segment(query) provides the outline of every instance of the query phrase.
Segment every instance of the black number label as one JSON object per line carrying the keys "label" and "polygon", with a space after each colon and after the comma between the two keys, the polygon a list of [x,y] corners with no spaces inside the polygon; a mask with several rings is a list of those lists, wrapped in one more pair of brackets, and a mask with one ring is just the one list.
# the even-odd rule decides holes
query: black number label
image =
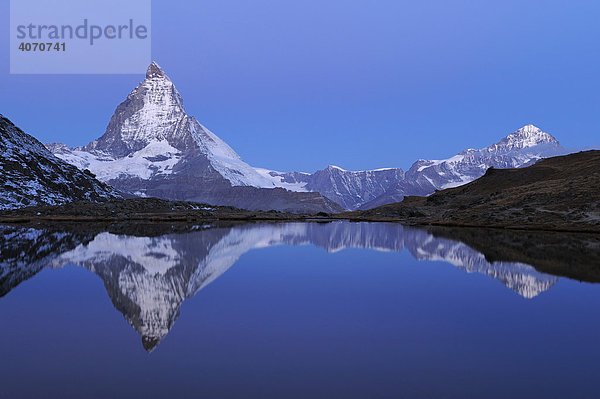
{"label": "black number label", "polygon": [[66,51],[66,43],[62,42],[52,43],[35,43],[21,42],[18,47],[19,50],[25,52],[29,52],[33,51],[44,52],[56,51],[58,52],[62,51]]}

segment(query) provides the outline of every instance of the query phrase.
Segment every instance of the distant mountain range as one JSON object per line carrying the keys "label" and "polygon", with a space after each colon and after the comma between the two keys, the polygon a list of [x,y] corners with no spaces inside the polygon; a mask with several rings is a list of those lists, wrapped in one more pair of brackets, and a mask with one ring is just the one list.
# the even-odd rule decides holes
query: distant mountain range
{"label": "distant mountain range", "polygon": [[491,168],[480,178],[464,185],[439,191],[427,197],[411,196],[401,202],[385,205],[372,209],[349,212],[337,216],[357,220],[400,221],[431,225],[492,227],[522,229],[558,230],[584,232],[600,232],[600,150],[591,150],[541,160],[527,167],[511,169],[501,169]]}
{"label": "distant mountain range", "polygon": [[[140,334],[144,348],[150,352],[166,336],[179,316],[182,304],[233,266],[241,256],[251,250],[280,245],[315,245],[333,253],[348,248],[366,248],[385,251],[401,251],[406,248],[415,259],[446,262],[468,273],[479,273],[493,278],[523,297],[532,298],[549,289],[558,281],[557,277],[541,273],[531,266],[516,262],[491,262],[481,253],[458,241],[436,237],[426,231],[397,224],[339,223],[303,223],[241,225],[230,228],[211,228],[184,234],[168,234],[152,237],[132,236],[105,232],[93,235],[76,233],[59,233],[28,228],[0,227],[0,241],[3,256],[0,260],[0,296],[5,295],[18,285],[44,268],[60,268],[66,265],[82,266],[101,277],[113,304]],[[31,248],[38,248],[26,259],[20,259],[17,255]]]}
{"label": "distant mountain range", "polygon": [[532,125],[528,125],[503,138],[500,142],[479,150],[470,149],[444,160],[417,160],[406,173],[401,169],[392,168],[363,171],[350,171],[334,166],[310,174],[293,172],[287,173],[268,171],[270,176],[279,178],[282,183],[305,190],[318,192],[349,210],[360,209],[368,209],[378,206],[400,201],[407,195],[429,195],[440,189],[462,185],[482,176],[488,168],[517,168],[530,165],[540,159],[565,153],[564,149],[555,138]]}
{"label": "distant mountain range", "polygon": [[88,169],[100,180],[120,190],[134,195],[193,201],[218,205],[229,205],[247,209],[276,210],[299,212],[335,212],[343,210],[366,209],[400,200],[408,195],[428,195],[440,189],[461,185],[482,176],[489,167],[508,168],[527,166],[542,158],[566,152],[555,138],[532,125],[526,126],[509,135],[496,144],[480,150],[471,149],[445,160],[419,160],[406,172],[398,168],[393,168],[351,172],[332,165],[315,173],[281,172],[253,167],[244,162],[234,150],[185,111],[181,97],[171,80],[155,62],[147,69],[146,78],[117,108],[103,136],[82,147],[71,148],[59,143],[46,144],[48,148],[58,157],[82,170]]}

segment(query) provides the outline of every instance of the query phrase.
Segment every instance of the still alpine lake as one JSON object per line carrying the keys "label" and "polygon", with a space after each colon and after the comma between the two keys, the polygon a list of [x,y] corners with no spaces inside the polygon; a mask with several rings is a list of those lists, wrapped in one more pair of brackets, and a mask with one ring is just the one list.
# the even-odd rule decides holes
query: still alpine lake
{"label": "still alpine lake", "polygon": [[597,367],[600,360],[600,272],[600,238],[592,235],[474,230],[424,229],[393,224],[333,222],[327,223],[250,224],[229,226],[195,226],[191,229],[147,227],[112,227],[104,231],[84,227],[73,230],[0,226],[0,397],[5,398],[404,398],[597,398]]}

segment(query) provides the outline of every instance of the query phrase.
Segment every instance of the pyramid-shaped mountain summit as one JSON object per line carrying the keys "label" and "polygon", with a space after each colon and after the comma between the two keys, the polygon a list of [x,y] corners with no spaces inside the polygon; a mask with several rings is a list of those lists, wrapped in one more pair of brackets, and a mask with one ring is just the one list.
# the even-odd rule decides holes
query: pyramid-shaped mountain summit
{"label": "pyramid-shaped mountain summit", "polygon": [[85,146],[72,149],[62,145],[53,144],[47,145],[59,157],[82,169],[88,169],[101,180],[122,191],[141,196],[192,201],[217,205],[227,205],[254,210],[276,210],[298,212],[333,212],[342,210],[340,206],[316,192],[293,192],[277,186],[273,178],[260,173],[242,160],[234,150],[185,111],[182,98],[172,81],[154,61],[148,68],[145,78],[116,109],[103,135]]}

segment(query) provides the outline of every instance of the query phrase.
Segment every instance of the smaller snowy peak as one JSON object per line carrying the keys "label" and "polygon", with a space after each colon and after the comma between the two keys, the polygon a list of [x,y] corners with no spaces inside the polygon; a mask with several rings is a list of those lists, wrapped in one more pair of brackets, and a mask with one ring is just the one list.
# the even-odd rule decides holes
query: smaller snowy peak
{"label": "smaller snowy peak", "polygon": [[531,124],[529,124],[510,134],[500,141],[499,145],[508,147],[510,149],[522,149],[544,144],[559,145],[558,141],[551,135],[543,131],[539,128]]}
{"label": "smaller snowy peak", "polygon": [[[482,170],[484,171],[491,166],[502,168],[520,167],[528,165],[532,161],[547,156],[553,155],[562,148],[558,141],[551,135],[544,132],[536,126],[529,124],[508,135],[498,142],[482,149],[469,149],[447,159],[439,160],[418,160],[411,169],[416,169],[417,172],[422,172],[431,167],[438,167],[437,173],[447,174],[451,172],[462,175],[467,174],[470,180],[473,180],[470,172],[466,173],[465,168],[469,170],[475,168],[477,177]],[[465,179],[461,178],[460,182],[464,183]],[[497,157],[505,157],[505,160]],[[449,188],[445,186],[441,188]]]}
{"label": "smaller snowy peak", "polygon": [[146,73],[146,77],[147,79],[160,78],[165,78],[167,77],[163,70],[162,69],[157,63],[153,61],[149,66],[147,69]]}

